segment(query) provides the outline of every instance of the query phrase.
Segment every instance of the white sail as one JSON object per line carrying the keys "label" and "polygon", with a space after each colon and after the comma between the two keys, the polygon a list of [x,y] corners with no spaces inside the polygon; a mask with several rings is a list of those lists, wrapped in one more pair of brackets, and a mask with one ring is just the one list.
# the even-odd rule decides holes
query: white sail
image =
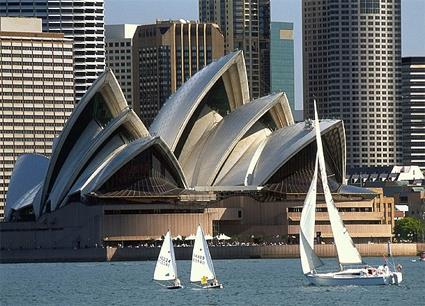
{"label": "white sail", "polygon": [[205,239],[204,234],[201,227],[198,226],[193,250],[192,259],[190,282],[204,282],[207,280],[211,280],[215,278],[215,273],[212,261],[206,240]]}
{"label": "white sail", "polygon": [[177,268],[175,259],[174,250],[171,237],[169,230],[164,239],[158,258],[154,274],[154,280],[162,281],[173,280],[177,279]]}
{"label": "white sail", "polygon": [[318,164],[318,157],[316,156],[314,175],[312,179],[311,184],[306,197],[301,215],[300,224],[300,252],[301,262],[304,275],[305,274],[310,272],[323,264],[319,257],[315,254],[314,249],[315,223],[316,199],[317,186]]}
{"label": "white sail", "polygon": [[338,256],[339,263],[342,265],[347,264],[357,264],[362,263],[361,257],[344,225],[342,220],[335,205],[329,188],[326,171],[326,167],[325,163],[319,123],[316,105],[316,101],[314,101],[315,117],[315,126],[316,136],[318,155],[321,177],[325,198],[330,221]]}

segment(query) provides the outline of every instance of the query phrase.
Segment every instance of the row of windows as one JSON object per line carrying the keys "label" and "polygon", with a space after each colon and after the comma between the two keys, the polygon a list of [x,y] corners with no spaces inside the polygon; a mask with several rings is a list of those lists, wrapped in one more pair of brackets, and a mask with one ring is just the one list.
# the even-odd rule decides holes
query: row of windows
{"label": "row of windows", "polygon": [[112,47],[131,47],[131,42],[111,42],[107,43],[107,46]]}
{"label": "row of windows", "polygon": [[[60,69],[54,70],[50,70],[45,67],[40,66],[36,67],[32,67],[21,69],[14,68],[12,69],[7,69],[3,67],[0,64],[0,73],[4,73],[25,74],[32,74],[30,73],[39,74],[53,74],[58,76],[55,78],[65,78],[66,75],[68,77],[73,75],[73,71],[71,70],[64,70]],[[95,76],[95,74],[92,75]]]}
{"label": "row of windows", "polygon": [[48,51],[48,54],[52,54],[52,51],[58,51],[62,53],[65,52],[72,52],[73,49],[71,45],[71,47],[65,47],[65,46],[61,48],[56,47],[52,47],[50,44],[48,47],[30,46],[26,46],[18,45],[14,44],[12,47],[11,42],[16,42],[16,40],[10,41],[3,37],[1,43],[0,42],[1,49],[6,50],[21,50],[44,51]]}
{"label": "row of windows", "polygon": [[[35,82],[63,82],[67,83],[67,82],[71,83],[73,82],[73,78],[60,78],[36,77],[16,76],[14,75],[10,77],[6,76],[2,76],[2,80],[12,80],[28,82],[28,81]],[[33,73],[28,73],[31,74]]]}
{"label": "row of windows", "polygon": [[55,85],[37,85],[23,84],[19,85],[13,84],[9,84],[3,83],[2,86],[2,88],[13,88],[17,89],[21,88],[40,89],[54,89],[61,90],[68,89],[73,90],[74,88],[73,86]]}
{"label": "row of windows", "polygon": [[[37,96],[44,97],[42,96],[51,97],[57,97],[58,95],[59,94],[64,97],[74,97],[74,92],[72,91],[67,92],[58,90],[56,90],[56,91],[52,93],[46,92],[19,92],[23,95],[31,97],[32,96]],[[12,92],[3,92],[3,96],[12,95]]]}
{"label": "row of windows", "polygon": [[23,53],[17,54],[10,54],[3,53],[2,56],[3,56],[2,61],[10,60],[14,62],[15,62],[22,59],[23,58],[40,58],[53,60],[57,61],[67,59],[73,59],[73,55],[62,55],[64,54],[59,55],[50,53],[51,54],[21,54]]}
{"label": "row of windows", "polygon": [[42,64],[45,68],[47,66],[66,67],[73,67],[73,63],[62,63],[42,62],[35,62],[9,61],[2,61],[1,64],[7,66],[5,65],[24,66],[42,66]]}

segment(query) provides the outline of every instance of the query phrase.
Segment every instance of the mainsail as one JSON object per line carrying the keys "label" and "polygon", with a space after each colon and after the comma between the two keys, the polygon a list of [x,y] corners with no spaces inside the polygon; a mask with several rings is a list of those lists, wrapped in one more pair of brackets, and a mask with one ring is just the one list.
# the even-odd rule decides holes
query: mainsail
{"label": "mainsail", "polygon": [[203,283],[207,280],[211,280],[215,278],[215,273],[212,261],[206,240],[203,233],[202,228],[198,226],[193,250],[192,259],[192,263],[190,281],[193,282],[199,282]]}
{"label": "mainsail", "polygon": [[162,281],[173,280],[177,279],[177,268],[175,259],[174,250],[171,237],[169,230],[165,237],[160,251],[155,270],[154,275],[154,280]]}
{"label": "mainsail", "polygon": [[301,214],[300,225],[300,250],[301,262],[304,275],[305,274],[310,272],[323,264],[319,257],[315,254],[314,249],[315,223],[316,199],[317,184],[318,166],[318,157],[316,156],[314,175],[304,203],[303,209]]}
{"label": "mainsail", "polygon": [[332,198],[328,183],[322,143],[320,129],[316,105],[316,101],[314,101],[315,119],[315,126],[318,156],[321,176],[324,193],[332,230],[337,251],[339,263],[342,265],[347,264],[357,264],[362,263],[361,257],[344,225]]}

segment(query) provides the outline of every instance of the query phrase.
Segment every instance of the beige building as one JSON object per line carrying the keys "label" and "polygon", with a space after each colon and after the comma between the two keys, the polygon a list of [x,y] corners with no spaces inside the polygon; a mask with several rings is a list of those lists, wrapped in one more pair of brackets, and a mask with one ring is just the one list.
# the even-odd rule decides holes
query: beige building
{"label": "beige building", "polygon": [[[285,200],[259,201],[252,197],[241,196],[225,199],[216,204],[210,206],[215,207],[208,210],[211,215],[213,232],[223,232],[229,235],[237,236],[245,240],[252,236],[261,238],[265,240],[272,240],[276,237],[286,237],[289,242],[298,243],[299,227],[303,202],[305,198],[305,193],[284,195]],[[355,243],[385,242],[391,239],[394,222],[394,199],[390,197],[385,197],[380,189],[376,189],[377,195],[333,194],[334,200],[346,227]],[[333,237],[330,225],[329,218],[323,196],[318,196],[316,212],[316,233],[320,240],[326,243],[330,243]]]}
{"label": "beige building", "polygon": [[117,25],[105,25],[106,65],[113,70],[114,73],[126,98],[128,104],[133,106],[132,71],[132,55],[133,37],[138,25],[134,24],[121,24]]}
{"label": "beige building", "polygon": [[157,21],[156,24],[138,26],[134,37],[133,60],[133,94],[134,108],[146,125],[150,125],[166,99],[198,71],[214,60],[218,59],[224,55],[224,38],[217,25],[209,23],[200,23],[192,21],[178,20],[180,21]]}
{"label": "beige building", "polygon": [[251,97],[256,98],[270,93],[270,0],[199,0],[199,18],[201,22],[212,22],[217,23],[222,31],[225,38],[225,48],[226,54],[237,49],[244,51],[248,79]]}
{"label": "beige building", "polygon": [[[379,194],[375,197],[370,199],[364,198],[334,196],[336,205],[343,221],[354,242],[358,243],[379,242],[383,243],[391,239],[394,222],[394,198],[383,196],[382,190],[374,190]],[[318,204],[316,210],[316,237],[320,237],[319,240],[327,243],[332,242],[333,237],[328,214],[324,200],[319,198]],[[294,236],[298,237],[302,206],[298,206],[288,208],[288,234],[290,237]]]}
{"label": "beige building", "polygon": [[0,17],[0,219],[3,219],[3,210],[10,176],[18,156],[25,153],[38,153],[48,156],[51,152],[54,137],[60,133],[66,120],[72,111],[74,102],[73,42],[69,39],[65,39],[63,34],[42,32],[42,24],[41,19],[31,18],[16,18]]}
{"label": "beige building", "polygon": [[63,0],[59,1],[53,0],[27,0],[23,1],[7,0],[0,0],[0,16],[9,17],[34,17],[42,19],[42,26],[43,32],[56,33],[63,33],[65,37],[73,40],[74,66],[75,103],[79,101],[86,91],[97,78],[105,69],[104,17],[104,0],[86,0],[82,1],[74,0]]}

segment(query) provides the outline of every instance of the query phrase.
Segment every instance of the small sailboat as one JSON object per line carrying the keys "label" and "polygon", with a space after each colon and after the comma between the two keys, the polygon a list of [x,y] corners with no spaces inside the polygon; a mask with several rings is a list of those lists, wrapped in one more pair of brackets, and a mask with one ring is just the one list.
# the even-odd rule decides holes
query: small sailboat
{"label": "small sailboat", "polygon": [[[343,285],[376,285],[399,284],[402,280],[402,273],[397,271],[394,266],[392,272],[387,264],[376,268],[363,265],[361,256],[355,246],[342,220],[334,203],[328,184],[323,150],[319,123],[316,106],[316,101],[314,101],[315,115],[315,120],[314,125],[316,133],[317,153],[313,178],[305,200],[300,222],[300,255],[303,272],[308,282],[314,285],[326,285],[330,286]],[[315,222],[316,200],[316,193],[317,177],[319,168],[328,212],[340,267],[340,271],[325,273],[320,273],[315,270],[324,264],[314,251]]]}
{"label": "small sailboat", "polygon": [[[154,276],[154,280],[157,281],[168,289],[177,289],[182,288],[181,283],[177,275],[177,269],[174,251],[173,245],[170,232],[168,231],[164,239],[158,258],[155,269]],[[164,285],[161,282],[166,282],[169,283]]]}
{"label": "small sailboat", "polygon": [[223,285],[217,280],[208,246],[203,232],[201,227],[199,224],[197,231],[193,250],[191,271],[190,280],[193,283],[200,283],[200,286],[205,289],[210,289],[223,288]]}

